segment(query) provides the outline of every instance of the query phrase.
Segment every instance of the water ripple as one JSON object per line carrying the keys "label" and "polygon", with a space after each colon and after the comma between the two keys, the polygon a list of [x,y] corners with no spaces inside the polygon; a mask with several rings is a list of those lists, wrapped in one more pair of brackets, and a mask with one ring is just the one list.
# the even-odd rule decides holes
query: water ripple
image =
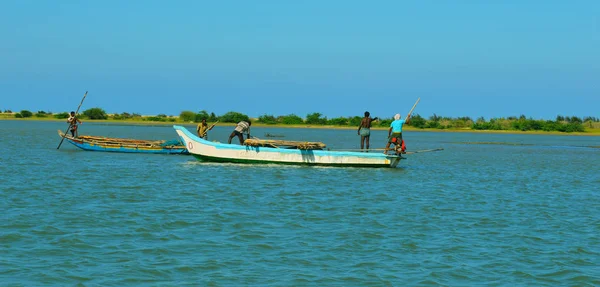
{"label": "water ripple", "polygon": [[[442,153],[412,155],[397,169],[316,168],[270,165],[249,165],[204,163],[185,156],[154,156],[85,152],[67,146],[56,152],[54,135],[46,134],[46,122],[34,133],[24,133],[22,127],[3,126],[2,161],[12,163],[1,165],[0,207],[3,211],[0,223],[0,283],[12,286],[67,285],[90,286],[158,285],[223,286],[255,285],[260,286],[402,286],[406,285],[583,286],[600,286],[600,228],[597,163],[598,149],[568,149],[560,154],[554,146],[597,146],[593,138],[515,135],[475,135],[439,133],[419,133],[411,136],[411,147],[436,148],[449,142],[515,142],[519,145],[448,144]],[[172,138],[172,128],[144,127],[135,128],[89,125],[100,134],[140,132],[139,138]],[[26,154],[12,143],[23,140],[40,144]],[[343,137],[343,131],[311,131],[325,139]]]}

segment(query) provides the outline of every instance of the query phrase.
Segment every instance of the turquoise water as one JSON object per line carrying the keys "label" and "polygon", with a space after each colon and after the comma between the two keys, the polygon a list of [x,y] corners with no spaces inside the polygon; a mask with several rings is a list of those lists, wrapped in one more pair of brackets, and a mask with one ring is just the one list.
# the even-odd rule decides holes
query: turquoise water
{"label": "turquoise water", "polygon": [[[65,123],[26,121],[0,121],[0,281],[2,286],[346,286],[515,286],[600,286],[600,148],[600,137],[422,132],[407,132],[405,136],[409,151],[443,147],[445,151],[407,155],[396,169],[335,168],[201,163],[190,156],[106,153],[80,151],[65,141],[59,151],[57,130],[67,128]],[[281,139],[323,141],[332,149],[358,148],[359,141],[355,130],[254,128],[254,136],[261,137],[266,133],[286,136]],[[148,139],[172,139],[177,136],[171,127],[83,123],[81,134]],[[225,141],[232,128],[218,126],[208,135],[211,140]],[[373,131],[372,148],[384,147],[386,131]],[[471,144],[492,142],[504,144]]]}

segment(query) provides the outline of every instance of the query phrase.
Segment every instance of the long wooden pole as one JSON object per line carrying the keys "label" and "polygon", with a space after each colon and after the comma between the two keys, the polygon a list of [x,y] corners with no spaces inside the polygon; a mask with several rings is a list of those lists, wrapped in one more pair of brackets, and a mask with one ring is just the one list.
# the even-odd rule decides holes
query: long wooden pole
{"label": "long wooden pole", "polygon": [[419,97],[411,109],[407,116],[407,118],[410,117],[410,116],[417,105],[419,103],[420,99]]}
{"label": "long wooden pole", "polygon": [[213,123],[210,127],[207,128],[203,134],[204,135],[200,135],[203,137],[207,135],[208,131],[215,127],[216,125],[219,121],[218,119],[217,121]]}
{"label": "long wooden pole", "polygon": [[[57,148],[58,149],[59,149],[63,142],[65,137],[67,134],[69,130],[73,124],[74,123],[70,123],[67,129],[63,135],[59,144]],[[77,116],[79,110],[87,95],[88,91],[86,91],[75,113],[75,116]]]}

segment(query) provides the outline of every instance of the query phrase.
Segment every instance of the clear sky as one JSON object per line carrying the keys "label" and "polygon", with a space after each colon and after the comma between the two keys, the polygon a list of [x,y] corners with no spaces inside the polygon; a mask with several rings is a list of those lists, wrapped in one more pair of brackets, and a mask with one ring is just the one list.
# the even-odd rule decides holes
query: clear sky
{"label": "clear sky", "polygon": [[308,113],[319,112],[329,117],[361,115],[367,109],[374,116],[390,117],[397,113],[406,114],[418,97],[422,99],[414,112],[429,117],[435,113],[442,116],[501,117],[524,115],[539,119],[552,119],[557,115],[600,116],[600,1],[506,0],[502,1],[466,0],[365,1],[335,0],[180,1],[122,0],[85,1],[1,0],[0,5],[0,109],[61,112],[75,110],[85,91],[90,91],[81,110],[99,106],[109,113],[133,112],[147,115],[163,113],[176,116],[183,110],[205,110],[219,114],[234,110],[255,117],[265,114],[284,115],[294,113],[303,117]]}

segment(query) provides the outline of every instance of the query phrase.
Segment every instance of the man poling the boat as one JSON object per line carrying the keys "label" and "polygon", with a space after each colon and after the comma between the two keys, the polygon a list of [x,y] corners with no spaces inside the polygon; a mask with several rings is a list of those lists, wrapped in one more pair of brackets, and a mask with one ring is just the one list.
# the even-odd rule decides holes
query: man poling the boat
{"label": "man poling the boat", "polygon": [[197,133],[200,138],[204,138],[202,139],[208,140],[207,134],[210,129],[211,131],[214,127],[218,122],[218,121],[214,123],[209,127],[206,122],[206,120],[204,117],[199,125],[198,123],[197,129]]}
{"label": "man poling the boat", "polygon": [[71,124],[70,125],[70,131],[73,137],[76,137],[77,130],[78,126],[78,124],[82,124],[82,121],[78,119],[74,111],[71,111],[70,114],[69,118],[67,119],[67,123]]}
{"label": "man poling the boat", "polygon": [[413,106],[407,116],[405,120],[402,120],[400,114],[396,114],[394,117],[394,121],[390,124],[390,127],[388,131],[388,141],[384,151],[386,155],[392,142],[395,146],[395,150],[398,155],[406,152],[406,146],[404,141],[402,137],[402,133],[403,125],[409,122],[412,113],[414,109],[421,99],[419,97]]}
{"label": "man poling the boat", "polygon": [[[72,118],[75,118],[76,120],[76,115],[77,115],[88,93],[87,91],[86,91],[76,111],[74,113],[73,110],[70,114],[70,116],[67,122],[69,122],[69,126],[68,128],[61,137],[61,141],[57,147],[58,150],[60,148],[65,138],[65,136],[70,130],[72,134],[74,138],[75,137],[75,133],[77,130],[77,128],[73,129],[72,130],[72,125],[73,123],[71,122]],[[75,124],[77,124],[77,121],[75,121]],[[80,119],[79,122],[80,123],[81,123]]]}
{"label": "man poling the boat", "polygon": [[[410,113],[407,117],[406,120],[402,120],[400,114],[396,114],[394,117],[394,121],[392,122],[388,131],[388,142],[385,148],[384,154],[388,152],[391,143],[395,144],[395,149],[397,154],[401,153],[405,153],[406,147],[402,138],[402,128],[405,123],[409,122],[410,118]],[[398,146],[400,146],[400,151],[398,151]]]}

